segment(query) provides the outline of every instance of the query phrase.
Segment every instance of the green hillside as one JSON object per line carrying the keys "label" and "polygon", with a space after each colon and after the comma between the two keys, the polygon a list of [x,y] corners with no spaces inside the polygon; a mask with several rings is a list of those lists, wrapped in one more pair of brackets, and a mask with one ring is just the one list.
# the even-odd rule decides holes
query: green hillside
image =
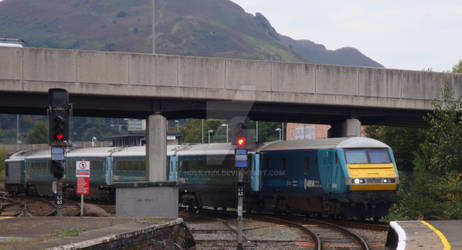
{"label": "green hillside", "polygon": [[[338,51],[328,51],[322,46],[307,46],[307,41],[298,41],[279,35],[266,18],[260,14],[253,15],[245,12],[241,7],[228,0],[156,0],[156,15],[157,19],[156,32],[157,53],[187,55],[290,61],[301,61],[336,64],[381,67],[381,65],[368,58],[356,50],[346,54]],[[152,27],[151,0],[5,0],[0,3],[0,37],[20,38],[26,41],[26,46],[39,47],[118,51],[149,53],[152,49],[151,40]]]}

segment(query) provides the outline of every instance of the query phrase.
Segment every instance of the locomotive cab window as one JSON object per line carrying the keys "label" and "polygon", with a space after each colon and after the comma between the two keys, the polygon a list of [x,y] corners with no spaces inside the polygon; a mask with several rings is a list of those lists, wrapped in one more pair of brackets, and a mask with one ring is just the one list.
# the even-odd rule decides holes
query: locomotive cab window
{"label": "locomotive cab window", "polygon": [[391,159],[389,153],[387,149],[349,149],[345,150],[345,156],[347,163],[351,164],[384,163],[390,163]]}
{"label": "locomotive cab window", "polygon": [[391,161],[388,150],[386,149],[370,149],[369,148],[368,153],[370,159],[370,163],[390,163]]}
{"label": "locomotive cab window", "polygon": [[350,150],[345,150],[345,154],[347,163],[354,164],[363,164],[368,163],[368,161],[367,154],[365,149],[348,149]]}

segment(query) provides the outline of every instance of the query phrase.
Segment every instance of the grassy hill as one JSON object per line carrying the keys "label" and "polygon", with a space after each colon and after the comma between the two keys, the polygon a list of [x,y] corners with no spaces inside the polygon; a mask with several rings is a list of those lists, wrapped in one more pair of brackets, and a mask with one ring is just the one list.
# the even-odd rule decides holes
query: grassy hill
{"label": "grassy hill", "polygon": [[[241,7],[228,0],[156,0],[156,15],[157,19],[156,32],[157,53],[254,59],[294,61],[380,67],[381,65],[361,54],[358,50],[352,49],[329,51],[322,46],[307,46],[307,41],[298,41],[279,35],[266,18],[260,14],[253,15],[245,12]],[[99,50],[136,52],[147,53],[151,52],[151,0],[4,0],[0,5],[0,37],[22,38],[26,41],[26,45],[32,47],[42,47]]]}

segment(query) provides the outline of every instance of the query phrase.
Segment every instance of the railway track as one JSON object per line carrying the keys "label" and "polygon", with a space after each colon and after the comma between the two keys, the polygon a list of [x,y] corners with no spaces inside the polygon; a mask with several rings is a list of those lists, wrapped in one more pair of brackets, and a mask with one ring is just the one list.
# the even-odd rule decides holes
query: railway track
{"label": "railway track", "polygon": [[[386,225],[373,223],[335,221],[331,222],[301,217],[280,217],[257,215],[247,215],[245,218],[243,234],[245,249],[252,249],[353,249],[384,249],[384,245],[386,238]],[[237,231],[235,224],[235,214],[231,212],[222,213],[218,213],[210,211],[205,211],[200,214],[196,214],[191,217],[183,216],[196,241],[197,249],[235,249],[237,245],[236,240]],[[383,240],[377,240],[369,235],[382,235]],[[364,233],[367,237],[362,237]]]}
{"label": "railway track", "polygon": [[[53,200],[47,198],[37,197],[8,197],[7,192],[0,192],[0,216],[17,216],[15,217],[24,216],[54,216],[56,213],[56,208],[55,204]],[[75,216],[79,215],[80,211],[80,207],[78,202],[71,200],[65,200],[63,208],[63,215],[68,216]]]}

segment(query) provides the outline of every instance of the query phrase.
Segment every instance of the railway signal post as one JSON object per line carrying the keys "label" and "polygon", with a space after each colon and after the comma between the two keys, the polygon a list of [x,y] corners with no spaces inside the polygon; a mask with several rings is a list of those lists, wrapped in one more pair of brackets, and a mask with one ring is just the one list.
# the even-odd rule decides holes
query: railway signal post
{"label": "railway signal post", "polygon": [[242,148],[246,145],[246,137],[240,137],[236,140],[238,148],[235,149],[235,165],[238,169],[237,195],[238,204],[237,207],[237,211],[238,215],[237,220],[238,231],[237,238],[238,243],[237,250],[243,249],[242,237],[243,223],[243,210],[244,188],[244,170],[247,166],[248,158],[247,153],[248,153],[247,149]]}
{"label": "railway signal post", "polygon": [[56,179],[55,183],[53,183],[53,189],[56,195],[56,216],[62,216],[63,196],[63,190],[61,180],[64,176],[66,163],[65,160],[66,147],[71,146],[70,135],[70,121],[72,106],[69,102],[69,97],[68,92],[64,89],[49,89],[48,94],[49,102],[49,106],[47,111],[49,119],[49,144],[51,147],[51,152],[50,171]]}

